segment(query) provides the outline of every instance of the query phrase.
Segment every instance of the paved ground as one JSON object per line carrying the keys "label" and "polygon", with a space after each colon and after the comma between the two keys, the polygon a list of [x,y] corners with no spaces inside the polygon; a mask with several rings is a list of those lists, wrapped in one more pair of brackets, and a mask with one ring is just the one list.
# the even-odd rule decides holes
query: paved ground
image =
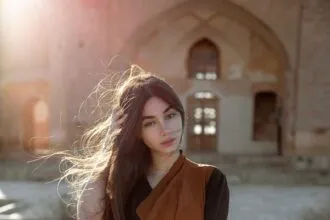
{"label": "paved ground", "polygon": [[[231,198],[229,220],[309,220],[316,219],[321,220],[330,219],[330,212],[325,209],[330,210],[330,187],[315,187],[271,186],[237,185],[235,186],[230,186]],[[22,212],[21,219],[49,219],[60,220],[61,216],[60,211],[61,203],[59,199],[56,184],[48,184],[25,182],[0,182],[0,199],[5,197],[18,200],[28,204],[30,208]],[[320,218],[328,212],[328,218]]]}
{"label": "paved ground", "polygon": [[[330,219],[330,187],[289,187],[283,186],[279,187],[273,186],[252,186],[243,185],[239,186],[231,186],[231,199],[229,220],[306,220],[316,219],[321,220]],[[328,215],[322,219],[322,215]]]}
{"label": "paved ground", "polygon": [[[0,200],[5,198],[17,201],[16,206],[21,207],[17,210],[20,210],[19,215],[15,214],[11,215],[11,219],[27,219],[32,220],[47,219],[58,220],[62,219],[61,210],[63,206],[59,195],[64,191],[58,188],[57,184],[53,183],[48,183],[22,182],[4,182],[0,182]],[[0,218],[1,220],[5,218]],[[28,207],[27,209],[24,207]]]}

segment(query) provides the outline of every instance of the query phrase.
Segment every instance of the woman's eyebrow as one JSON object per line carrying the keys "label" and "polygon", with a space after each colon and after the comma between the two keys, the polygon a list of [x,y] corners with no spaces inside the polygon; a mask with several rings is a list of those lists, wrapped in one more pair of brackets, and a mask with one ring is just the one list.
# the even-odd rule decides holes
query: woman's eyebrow
{"label": "woman's eyebrow", "polygon": [[[142,120],[148,119],[151,119],[155,117],[156,116],[144,116],[143,115]],[[167,112],[173,108],[170,106],[168,106],[163,112],[163,114]]]}
{"label": "woman's eyebrow", "polygon": [[172,108],[173,107],[169,106],[162,112],[165,113],[172,109]]}

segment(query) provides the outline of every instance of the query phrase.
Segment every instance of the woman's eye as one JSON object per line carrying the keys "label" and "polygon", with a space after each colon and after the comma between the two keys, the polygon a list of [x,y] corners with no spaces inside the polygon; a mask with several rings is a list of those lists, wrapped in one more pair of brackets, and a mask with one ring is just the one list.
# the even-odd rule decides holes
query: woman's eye
{"label": "woman's eye", "polygon": [[147,122],[143,124],[144,127],[148,127],[153,125],[156,123],[152,121],[149,122]]}
{"label": "woman's eye", "polygon": [[173,113],[175,112],[168,114],[166,117],[166,119],[170,119],[174,118],[177,114],[178,113]]}

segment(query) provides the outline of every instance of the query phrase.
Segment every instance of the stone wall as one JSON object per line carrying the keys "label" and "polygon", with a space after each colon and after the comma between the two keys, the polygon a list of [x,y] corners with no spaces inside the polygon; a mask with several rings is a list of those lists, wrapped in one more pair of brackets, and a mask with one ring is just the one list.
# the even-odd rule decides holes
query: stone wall
{"label": "stone wall", "polygon": [[330,2],[326,0],[310,0],[305,2],[302,11],[301,37],[300,56],[299,66],[298,85],[297,89],[298,93],[297,108],[298,106],[296,127],[297,131],[296,136],[296,143],[297,151],[308,152],[317,150],[321,153],[330,149],[330,116],[329,112],[330,106],[330,79],[329,68],[330,46]]}

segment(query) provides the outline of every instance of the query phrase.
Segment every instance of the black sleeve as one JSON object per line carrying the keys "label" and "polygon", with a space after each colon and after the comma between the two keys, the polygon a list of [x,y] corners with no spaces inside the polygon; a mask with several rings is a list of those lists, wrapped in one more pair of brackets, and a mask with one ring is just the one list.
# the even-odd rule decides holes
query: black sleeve
{"label": "black sleeve", "polygon": [[211,175],[211,176],[206,186],[206,194],[204,212],[204,220],[227,220],[228,213],[229,207],[229,190],[226,178],[225,176],[219,169],[215,168]]}

